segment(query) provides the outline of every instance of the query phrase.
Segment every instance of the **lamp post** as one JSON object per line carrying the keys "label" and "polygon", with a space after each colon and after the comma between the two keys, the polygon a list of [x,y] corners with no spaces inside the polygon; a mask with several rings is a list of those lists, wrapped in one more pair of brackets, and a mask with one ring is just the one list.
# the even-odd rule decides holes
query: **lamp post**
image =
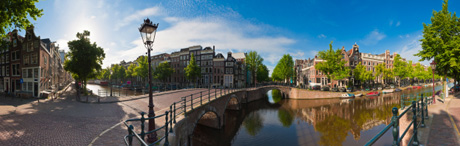
{"label": "lamp post", "polygon": [[436,67],[436,63],[434,59],[433,60],[431,64],[430,62],[430,65],[432,69],[433,79],[432,77],[433,87],[433,93],[432,97],[433,99],[433,103],[435,103],[435,89],[434,76]]}
{"label": "lamp post", "polygon": [[[155,128],[155,119],[152,118],[155,117],[152,93],[152,86],[151,63],[150,52],[151,52],[155,37],[157,28],[158,28],[158,23],[156,24],[152,24],[152,23],[148,18],[144,20],[144,22],[139,29],[140,34],[142,38],[144,44],[148,51],[148,72],[149,92],[149,103],[148,107],[149,109],[148,113],[149,121],[149,126],[148,131],[153,131]],[[157,141],[157,136],[156,132],[154,132],[150,134],[149,133],[147,141],[150,143]]]}

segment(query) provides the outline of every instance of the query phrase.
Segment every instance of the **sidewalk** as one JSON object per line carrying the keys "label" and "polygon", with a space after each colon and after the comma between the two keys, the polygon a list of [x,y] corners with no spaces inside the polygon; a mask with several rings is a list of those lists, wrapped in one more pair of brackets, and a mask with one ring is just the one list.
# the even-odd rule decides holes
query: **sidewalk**
{"label": "sidewalk", "polygon": [[421,137],[420,140],[421,144],[429,146],[456,146],[460,145],[460,133],[458,132],[458,128],[460,125],[460,95],[458,92],[457,94],[449,96],[444,103],[440,100],[438,96],[436,96],[436,104],[432,105],[428,107],[429,118],[426,124],[426,128],[421,128],[419,137]]}

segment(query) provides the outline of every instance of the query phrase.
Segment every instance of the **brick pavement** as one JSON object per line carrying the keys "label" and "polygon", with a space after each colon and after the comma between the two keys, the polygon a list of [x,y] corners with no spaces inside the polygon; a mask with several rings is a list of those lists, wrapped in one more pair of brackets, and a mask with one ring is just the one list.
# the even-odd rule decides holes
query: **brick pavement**
{"label": "brick pavement", "polygon": [[459,136],[457,131],[449,116],[449,114],[452,116],[456,123],[457,129],[460,124],[460,94],[456,94],[455,96],[451,96],[443,103],[438,100],[435,105],[429,106],[429,114],[430,116],[429,123],[426,124],[428,129],[423,131],[422,136],[422,141],[421,139],[422,144],[426,144],[428,146],[456,146],[460,145]]}

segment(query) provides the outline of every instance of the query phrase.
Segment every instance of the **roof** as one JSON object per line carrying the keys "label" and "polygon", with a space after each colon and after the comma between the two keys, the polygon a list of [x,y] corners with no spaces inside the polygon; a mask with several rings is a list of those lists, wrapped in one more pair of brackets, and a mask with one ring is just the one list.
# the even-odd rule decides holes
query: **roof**
{"label": "roof", "polygon": [[236,59],[245,59],[246,55],[247,54],[241,52],[239,53],[233,53],[232,56],[233,57]]}

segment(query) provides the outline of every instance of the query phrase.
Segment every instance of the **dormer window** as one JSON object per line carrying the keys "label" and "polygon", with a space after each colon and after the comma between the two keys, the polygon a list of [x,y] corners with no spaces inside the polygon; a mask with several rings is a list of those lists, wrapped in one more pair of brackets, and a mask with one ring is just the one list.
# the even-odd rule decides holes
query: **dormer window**
{"label": "dormer window", "polygon": [[17,45],[17,40],[15,38],[13,41],[13,47],[16,47]]}

